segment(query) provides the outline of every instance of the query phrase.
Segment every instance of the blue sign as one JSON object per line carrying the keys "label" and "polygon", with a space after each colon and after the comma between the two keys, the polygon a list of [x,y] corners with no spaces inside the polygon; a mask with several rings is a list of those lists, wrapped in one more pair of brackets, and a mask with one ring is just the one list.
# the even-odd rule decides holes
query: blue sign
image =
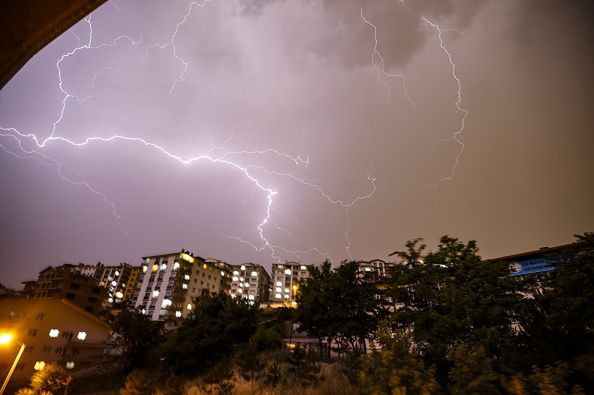
{"label": "blue sign", "polygon": [[534,258],[530,259],[519,259],[510,263],[510,276],[518,276],[535,273],[551,271],[556,269],[556,267],[552,266],[552,261],[542,258]]}

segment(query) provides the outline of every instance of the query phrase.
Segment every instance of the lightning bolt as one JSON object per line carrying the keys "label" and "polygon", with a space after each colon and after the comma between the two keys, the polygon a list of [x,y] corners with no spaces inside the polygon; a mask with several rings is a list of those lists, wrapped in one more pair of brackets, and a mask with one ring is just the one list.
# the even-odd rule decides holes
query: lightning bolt
{"label": "lightning bolt", "polygon": [[182,64],[183,64],[183,68],[178,77],[173,83],[169,90],[169,94],[172,94],[178,84],[185,81],[185,75],[188,69],[189,65],[187,61],[186,61],[178,54],[176,45],[175,44],[175,39],[176,39],[180,29],[186,22],[190,16],[195,5],[196,6],[202,8],[206,7],[206,5],[212,0],[204,0],[204,2],[200,3],[196,1],[190,1],[187,11],[183,17],[176,25],[176,27],[171,37],[169,42],[162,44],[153,44],[148,48],[158,48],[162,50],[171,47],[173,56]]}
{"label": "lightning bolt", "polygon": [[456,170],[460,165],[460,158],[464,150],[465,145],[460,137],[464,130],[466,119],[469,113],[462,105],[462,82],[456,71],[457,67],[453,60],[451,53],[444,44],[443,37],[443,32],[438,25],[432,22],[424,16],[422,20],[438,32],[438,37],[440,48],[445,54],[451,67],[451,74],[457,85],[457,94],[455,104],[456,109],[461,115],[459,126],[454,129],[450,138],[443,140],[444,141],[454,141],[459,147],[452,167],[449,175],[442,177],[430,187],[434,188],[438,187],[441,182],[447,181],[451,181],[455,175]]}
{"label": "lightning bolt", "polygon": [[[370,192],[361,196],[357,196],[349,201],[332,197],[320,185],[290,173],[285,173],[254,165],[243,165],[232,158],[240,156],[274,156],[290,162],[297,166],[309,167],[310,161],[309,156],[293,155],[271,148],[256,150],[224,151],[224,147],[232,138],[219,146],[212,145],[211,149],[204,154],[185,157],[172,152],[160,145],[139,137],[133,137],[117,134],[109,137],[91,136],[76,141],[59,135],[58,130],[67,110],[69,101],[74,100],[83,102],[91,98],[111,99],[107,96],[97,95],[78,96],[65,88],[61,64],[67,59],[80,53],[105,47],[114,47],[125,41],[135,47],[143,42],[142,36],[136,40],[126,35],[117,36],[111,43],[93,44],[93,31],[92,14],[83,20],[88,25],[88,36],[85,43],[81,45],[82,39],[75,34],[78,46],[62,55],[56,62],[58,81],[58,89],[62,95],[61,106],[48,136],[43,138],[34,133],[25,133],[11,127],[0,127],[0,136],[13,140],[24,155],[20,155],[0,143],[0,148],[19,159],[33,159],[42,165],[55,167],[59,176],[65,181],[73,185],[82,186],[100,198],[111,207],[114,217],[121,218],[116,209],[116,205],[81,176],[70,170],[63,167],[59,161],[38,150],[47,148],[51,144],[61,144],[76,148],[98,143],[107,144],[115,143],[140,145],[158,152],[186,167],[198,162],[209,162],[224,166],[241,173],[257,188],[265,194],[265,215],[257,225],[255,232],[261,241],[257,244],[243,239],[237,236],[225,235],[229,238],[240,241],[258,251],[268,250],[272,258],[280,262],[280,252],[298,257],[316,254],[327,259],[333,260],[331,255],[317,247],[293,250],[271,243],[265,235],[266,226],[270,225],[279,231],[284,232],[292,239],[290,232],[272,221],[272,210],[274,199],[278,192],[274,187],[267,185],[253,174],[253,170],[262,170],[268,175],[286,177],[303,186],[311,188],[331,204],[345,209],[348,217],[349,210],[362,200],[371,198],[376,190],[375,177],[367,176],[372,188]],[[185,80],[188,64],[177,52],[175,40],[181,28],[190,17],[193,7],[205,7],[210,0],[206,0],[202,3],[192,1],[182,19],[178,22],[169,42],[147,46],[147,50],[151,48],[165,49],[171,46],[173,56],[185,66],[168,92],[173,93],[177,85]],[[89,88],[94,88],[98,77],[109,71],[120,71],[112,67],[107,67],[95,73]],[[30,141],[38,148],[33,150],[25,149],[23,141]],[[78,181],[67,176],[65,171],[78,176]]]}
{"label": "lightning bolt", "polygon": [[385,66],[384,59],[379,50],[379,42],[377,36],[377,27],[364,16],[363,8],[360,8],[360,16],[364,23],[373,28],[374,45],[371,57],[371,62],[377,73],[377,76],[380,82],[385,86],[387,94],[386,100],[389,100],[391,96],[391,91],[386,78],[401,78],[401,88],[404,94],[404,95],[411,105],[413,109],[417,108],[416,104],[409,95],[406,86],[407,77],[402,73],[389,73],[385,71]]}

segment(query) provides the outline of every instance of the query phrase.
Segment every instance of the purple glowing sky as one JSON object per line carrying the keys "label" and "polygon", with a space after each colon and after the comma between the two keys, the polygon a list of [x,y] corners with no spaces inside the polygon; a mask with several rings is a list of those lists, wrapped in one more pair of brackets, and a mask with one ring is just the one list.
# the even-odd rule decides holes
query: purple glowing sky
{"label": "purple glowing sky", "polygon": [[210,2],[120,0],[109,2],[40,51],[0,92],[0,211],[3,227],[0,245],[0,282],[14,287],[46,266],[68,262],[139,263],[140,256],[189,249],[202,257],[216,257],[232,263],[251,261],[266,264],[283,259],[317,263],[328,257],[335,262],[349,258],[384,258],[410,238],[422,236],[431,244],[442,234],[477,240],[485,258],[572,241],[572,234],[592,230],[594,222],[593,134],[594,66],[591,46],[593,9],[585,2],[531,1],[242,1],[214,0]]}

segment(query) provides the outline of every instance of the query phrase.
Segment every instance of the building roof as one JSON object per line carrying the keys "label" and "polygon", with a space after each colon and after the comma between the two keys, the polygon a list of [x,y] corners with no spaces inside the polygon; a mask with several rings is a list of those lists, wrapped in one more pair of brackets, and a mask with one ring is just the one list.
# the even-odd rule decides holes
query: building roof
{"label": "building roof", "polygon": [[540,255],[544,255],[561,251],[574,247],[577,244],[573,243],[569,243],[571,244],[567,244],[551,247],[543,247],[539,249],[521,253],[514,254],[496,258],[487,259],[486,261],[511,261],[534,256]]}

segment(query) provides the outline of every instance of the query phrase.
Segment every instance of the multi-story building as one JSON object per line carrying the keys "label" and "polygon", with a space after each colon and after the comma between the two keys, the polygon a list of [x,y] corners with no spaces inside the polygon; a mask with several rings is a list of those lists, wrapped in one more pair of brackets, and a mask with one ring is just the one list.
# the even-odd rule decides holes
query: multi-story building
{"label": "multi-story building", "polygon": [[383,279],[387,279],[390,274],[390,269],[393,265],[393,263],[386,262],[380,259],[375,259],[368,261],[358,261],[360,272],[364,275],[369,276],[370,274],[374,280],[379,281]]}
{"label": "multi-story building", "polygon": [[121,305],[126,302],[131,295],[136,285],[140,268],[139,266],[132,266],[126,263],[121,263],[116,266],[108,266],[98,265],[94,274],[94,275],[99,281],[99,285],[106,288],[107,294],[106,304],[109,306],[116,307]]}
{"label": "multi-story building", "polygon": [[218,266],[207,262],[202,258],[193,256],[190,252],[182,251],[180,252],[144,257],[140,275],[133,298],[135,302],[135,307],[154,320],[174,319],[187,316],[193,308],[194,299],[208,293],[215,294],[221,291],[226,291],[225,285],[230,273]]}
{"label": "multi-story building", "polygon": [[268,300],[269,296],[270,277],[264,268],[260,265],[252,263],[245,263],[241,265],[234,265],[232,271],[232,278],[230,292],[231,296],[235,298],[239,298],[248,300],[250,304],[260,303]]}
{"label": "multi-story building", "polygon": [[32,286],[32,290],[29,291],[32,298],[43,298],[66,299],[80,306],[85,310],[92,313],[98,313],[101,309],[105,296],[105,292],[104,288],[100,287],[97,279],[80,274],[75,265],[69,264],[66,264],[56,267],[49,266],[41,271],[36,282]]}
{"label": "multi-story building", "polygon": [[104,342],[111,331],[110,326],[94,315],[67,300],[49,299],[13,299],[8,298],[0,300],[0,334],[10,334],[13,340],[8,344],[3,344],[0,354],[0,377],[4,378],[22,344],[24,349],[13,374],[11,382],[16,383],[28,380],[35,371],[43,369],[47,363],[56,363],[74,372],[95,366],[102,362]]}
{"label": "multi-story building", "polygon": [[272,289],[270,299],[273,302],[283,302],[287,304],[294,304],[296,301],[296,296],[298,292],[301,281],[307,279],[309,276],[308,265],[304,265],[298,262],[287,262],[283,264],[272,264]]}

